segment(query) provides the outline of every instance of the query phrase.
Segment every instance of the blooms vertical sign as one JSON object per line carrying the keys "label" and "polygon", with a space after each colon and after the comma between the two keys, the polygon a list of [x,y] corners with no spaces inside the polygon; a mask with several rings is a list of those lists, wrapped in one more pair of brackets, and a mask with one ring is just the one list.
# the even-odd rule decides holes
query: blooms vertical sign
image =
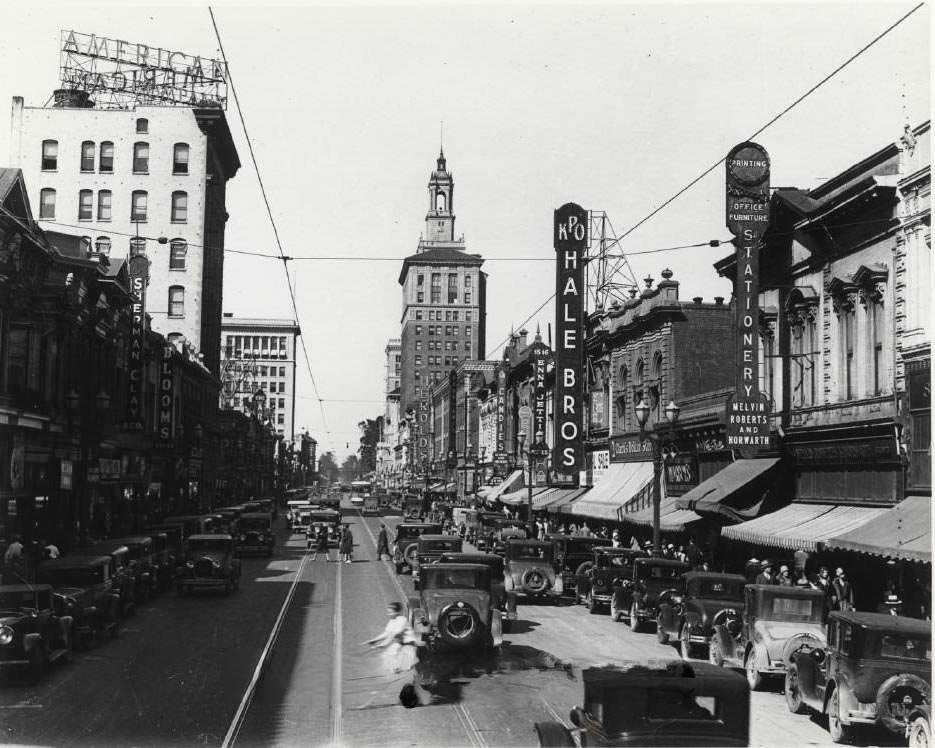
{"label": "blooms vertical sign", "polygon": [[736,315],[736,390],[728,401],[726,418],[728,447],[747,452],[769,445],[769,400],[759,390],[759,253],[763,236],[768,225],[769,207],[770,162],[766,150],[758,144],[749,141],[736,145],[726,157],[726,225],[733,235],[736,249],[735,311]]}
{"label": "blooms vertical sign", "polygon": [[555,360],[553,470],[562,474],[576,474],[583,469],[582,430],[582,394],[581,377],[583,354],[583,338],[584,284],[583,269],[587,243],[588,214],[586,210],[574,203],[567,203],[554,212],[554,247],[556,254],[556,330]]}

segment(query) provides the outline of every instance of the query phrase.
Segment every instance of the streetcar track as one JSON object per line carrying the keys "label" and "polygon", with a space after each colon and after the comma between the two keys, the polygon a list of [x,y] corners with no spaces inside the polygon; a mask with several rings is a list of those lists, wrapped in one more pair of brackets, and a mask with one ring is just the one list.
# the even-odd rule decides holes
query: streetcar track
{"label": "streetcar track", "polygon": [[295,576],[255,668],[250,681],[221,745],[221,748],[231,748],[236,741],[254,696],[259,679],[271,655],[279,636],[286,613],[291,605],[297,587],[305,568],[309,555],[305,552],[297,569]]}
{"label": "streetcar track", "polygon": [[331,695],[331,742],[333,746],[341,746],[343,706],[343,622],[342,609],[343,605],[342,594],[342,563],[339,556],[335,585],[333,624],[333,657]]}

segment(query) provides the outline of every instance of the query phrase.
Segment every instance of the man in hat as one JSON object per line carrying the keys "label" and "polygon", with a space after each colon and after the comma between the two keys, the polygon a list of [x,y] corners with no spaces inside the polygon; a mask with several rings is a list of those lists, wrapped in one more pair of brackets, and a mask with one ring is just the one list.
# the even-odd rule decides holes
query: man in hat
{"label": "man in hat", "polygon": [[833,610],[849,611],[854,609],[854,600],[852,587],[847,579],[843,568],[839,567],[835,571],[835,577],[831,585],[831,604]]}
{"label": "man in hat", "polygon": [[890,589],[885,594],[883,600],[877,608],[877,612],[898,616],[902,614],[902,601],[894,589]]}
{"label": "man in hat", "polygon": [[773,574],[773,566],[772,562],[768,560],[764,560],[761,564],[761,571],[757,576],[754,583],[757,584],[765,584],[769,585],[776,584],[777,582]]}

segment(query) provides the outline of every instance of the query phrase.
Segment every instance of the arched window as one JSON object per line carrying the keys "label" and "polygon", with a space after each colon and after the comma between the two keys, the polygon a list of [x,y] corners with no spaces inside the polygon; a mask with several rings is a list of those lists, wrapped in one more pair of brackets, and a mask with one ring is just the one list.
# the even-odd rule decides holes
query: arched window
{"label": "arched window", "polygon": [[105,236],[99,236],[95,242],[95,252],[109,258],[111,250],[111,241],[109,237]]}
{"label": "arched window", "polygon": [[168,298],[169,306],[168,313],[169,317],[178,318],[184,316],[184,299],[185,291],[183,286],[170,286],[168,292]]}
{"label": "arched window", "polygon": [[173,148],[173,174],[180,175],[184,175],[189,173],[189,145],[186,143],[176,143]]}
{"label": "arched window", "polygon": [[136,133],[141,134],[146,134],[149,132],[148,127],[148,119],[144,118],[138,118],[136,121]]}
{"label": "arched window", "polygon": [[57,171],[58,145],[57,140],[42,140],[41,171]]}
{"label": "arched window", "polygon": [[110,190],[100,190],[98,193],[98,221],[110,221],[112,216],[112,195]]}
{"label": "arched window", "polygon": [[171,221],[174,223],[187,223],[187,193],[183,191],[176,191],[172,193],[171,212]]}
{"label": "arched window", "polygon": [[436,193],[435,200],[435,207],[437,211],[446,211],[446,196],[444,192],[440,191]]}
{"label": "arched window", "polygon": [[173,239],[170,244],[170,261],[169,270],[184,270],[186,266],[187,244],[184,239]]}
{"label": "arched window", "polygon": [[40,191],[40,208],[39,219],[54,220],[55,216],[56,194],[56,190],[49,188],[45,188]]}
{"label": "arched window", "polygon": [[146,240],[142,238],[131,238],[129,242],[129,257],[133,257],[146,254]]}
{"label": "arched window", "polygon": [[78,220],[91,220],[93,217],[93,191],[89,189],[81,189],[79,193]]}
{"label": "arched window", "polygon": [[135,142],[133,148],[133,173],[148,173],[149,169],[149,144],[145,142]]}
{"label": "arched window", "polygon": [[623,431],[627,430],[627,404],[629,399],[628,395],[630,382],[629,370],[625,364],[620,370],[619,379],[620,387],[619,394],[616,399],[617,429]]}
{"label": "arched window", "polygon": [[146,191],[140,190],[136,190],[132,192],[131,215],[131,221],[136,222],[145,222],[147,219],[147,210],[148,196]]}
{"label": "arched window", "polygon": [[102,141],[100,145],[99,172],[104,173],[112,173],[114,166],[114,146],[113,142],[107,141]]}
{"label": "arched window", "polygon": [[83,141],[81,147],[81,151],[80,170],[83,172],[94,172],[95,156],[95,151],[96,149],[94,141]]}

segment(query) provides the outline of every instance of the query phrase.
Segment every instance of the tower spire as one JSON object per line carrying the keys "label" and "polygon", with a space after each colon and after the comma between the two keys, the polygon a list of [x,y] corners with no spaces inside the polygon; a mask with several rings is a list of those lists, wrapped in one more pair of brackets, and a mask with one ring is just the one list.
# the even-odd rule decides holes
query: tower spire
{"label": "tower spire", "polygon": [[444,123],[442,119],[440,122],[440,157],[444,159],[443,142],[443,131]]}

